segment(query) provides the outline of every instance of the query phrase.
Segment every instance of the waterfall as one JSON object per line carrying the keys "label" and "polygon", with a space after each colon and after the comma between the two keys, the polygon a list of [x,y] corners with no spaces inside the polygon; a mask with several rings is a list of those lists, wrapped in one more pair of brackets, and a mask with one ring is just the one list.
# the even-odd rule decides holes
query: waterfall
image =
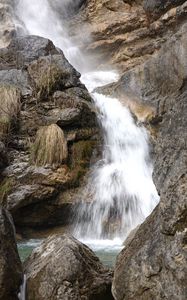
{"label": "waterfall", "polygon": [[[84,240],[95,239],[110,239],[119,238],[120,243],[128,233],[146,218],[151,212],[159,200],[157,192],[152,179],[152,166],[149,155],[148,139],[148,135],[145,129],[141,126],[137,126],[129,110],[125,107],[116,99],[112,98],[96,93],[92,93],[95,88],[117,80],[118,76],[115,72],[93,71],[85,74],[85,69],[89,64],[68,36],[68,32],[64,20],[60,19],[54,7],[60,0],[56,0],[52,6],[48,0],[20,0],[17,8],[17,12],[28,33],[45,37],[51,39],[55,45],[63,50],[67,58],[82,74],[81,79],[92,94],[93,99],[98,110],[98,119],[103,132],[104,141],[102,158],[93,168],[86,187],[80,196],[83,202],[77,216],[75,234],[79,238]],[[89,198],[92,200],[89,205],[83,203]],[[63,10],[63,3],[61,0],[61,10]],[[64,10],[71,6],[65,5]],[[68,1],[69,5],[73,2]],[[67,0],[63,2],[67,4]]]}
{"label": "waterfall", "polygon": [[27,281],[26,276],[24,273],[22,285],[20,287],[20,291],[18,295],[18,299],[21,300],[26,300],[26,287]]}
{"label": "waterfall", "polygon": [[[59,0],[52,1],[46,0],[17,0],[18,2],[16,10],[16,14],[23,25],[23,32],[26,34],[41,36],[52,40],[55,46],[63,50],[64,54],[69,61],[78,71],[82,71],[85,66],[85,60],[80,51],[73,43],[69,37],[64,25],[65,20],[69,17],[66,13],[66,8],[72,7],[72,10],[75,9],[76,4],[80,3],[81,0],[67,0],[63,1]],[[64,11],[63,19],[60,18],[58,14],[59,8],[62,15]]]}

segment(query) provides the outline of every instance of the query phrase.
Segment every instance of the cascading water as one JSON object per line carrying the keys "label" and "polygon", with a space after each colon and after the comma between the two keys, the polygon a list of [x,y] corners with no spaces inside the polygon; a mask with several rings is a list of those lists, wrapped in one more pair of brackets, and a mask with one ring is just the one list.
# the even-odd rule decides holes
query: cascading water
{"label": "cascading water", "polygon": [[[148,137],[145,129],[136,125],[128,109],[123,106],[118,100],[97,93],[93,93],[93,98],[98,109],[98,118],[102,128],[104,137],[103,154],[102,158],[94,167],[83,194],[81,195],[83,202],[88,198],[92,198],[92,202],[88,205],[81,205],[78,215],[75,233],[78,238],[86,240],[89,245],[89,240],[100,239],[98,240],[119,238],[119,245],[130,230],[140,223],[147,217],[158,202],[159,198],[152,180],[152,166],[150,162],[148,144]],[[64,2],[59,0],[55,0],[52,6],[48,0],[20,0],[17,8],[17,12],[28,33],[42,36],[51,39],[55,45],[63,50],[68,60],[82,73],[88,65],[77,47],[70,40],[64,25],[54,8],[57,4],[61,3],[61,9],[66,9],[71,6],[72,1],[68,0]],[[91,93],[94,88],[117,80],[118,76],[115,72],[94,71],[82,74],[82,80],[85,84]],[[111,241],[107,240],[109,245],[114,245]]]}
{"label": "cascading water", "polygon": [[[109,243],[109,239],[114,239],[114,243],[120,242],[127,236],[130,231],[143,221],[151,212],[158,202],[159,198],[154,184],[152,180],[152,166],[149,155],[148,136],[145,128],[136,125],[134,120],[128,109],[121,104],[117,99],[111,98],[94,92],[92,95],[99,113],[98,118],[103,130],[104,140],[102,159],[97,164],[94,168],[82,196],[83,199],[92,199],[91,203],[82,205],[79,212],[75,232],[76,236],[88,243],[93,243],[94,239],[97,245],[99,240],[107,239],[105,243]],[[98,72],[81,76],[83,81],[91,93],[99,83],[106,84],[111,81],[115,81],[118,78],[114,72]]]}
{"label": "cascading water", "polygon": [[72,7],[72,11],[77,4],[81,3],[81,0],[62,0],[64,1],[58,0],[51,1],[47,0],[18,0],[16,11],[20,21],[23,26],[23,32],[30,34],[44,37],[49,39],[53,41],[56,47],[62,49],[66,57],[78,71],[82,71],[85,65],[85,60],[78,48],[72,43],[63,25],[64,21],[59,18],[58,14],[59,8],[62,14],[64,13],[64,19],[68,18],[68,14],[66,12],[67,8]]}

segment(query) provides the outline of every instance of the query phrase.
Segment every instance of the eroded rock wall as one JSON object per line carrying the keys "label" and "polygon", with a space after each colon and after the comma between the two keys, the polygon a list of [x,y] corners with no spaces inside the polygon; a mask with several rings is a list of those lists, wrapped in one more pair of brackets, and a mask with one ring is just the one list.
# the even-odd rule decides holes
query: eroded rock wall
{"label": "eroded rock wall", "polygon": [[[110,65],[117,68],[118,70],[125,71],[130,69],[137,65],[141,64],[157,52],[167,40],[171,38],[185,20],[187,12],[187,1],[141,1],[103,0],[101,1],[93,0],[85,3],[81,10],[72,20],[72,30],[69,31],[76,43],[80,44],[85,55],[89,55],[91,59],[95,58],[94,62],[101,67],[105,68]],[[84,27],[84,38],[80,30]]]}
{"label": "eroded rock wall", "polygon": [[186,142],[187,138],[186,132],[187,124],[187,87],[186,83],[187,75],[187,67],[186,63],[187,53],[187,26],[183,25],[177,33],[163,48],[155,57],[148,61],[143,65],[138,67],[124,75],[119,83],[118,88],[131,94],[137,95],[142,102],[151,104],[156,107],[157,117],[153,125],[156,129],[157,133],[157,137],[155,146],[154,169],[153,177],[160,196],[160,202],[153,212],[139,228],[134,236],[125,247],[118,257],[114,275],[113,290],[113,294],[116,300],[135,299],[176,299],[181,300],[186,299],[187,291],[186,279],[187,275],[187,204],[187,146]]}

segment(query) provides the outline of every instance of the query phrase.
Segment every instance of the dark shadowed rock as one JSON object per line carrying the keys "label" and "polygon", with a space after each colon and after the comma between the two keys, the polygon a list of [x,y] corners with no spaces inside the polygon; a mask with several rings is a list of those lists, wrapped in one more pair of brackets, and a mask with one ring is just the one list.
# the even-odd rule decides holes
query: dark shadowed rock
{"label": "dark shadowed rock", "polygon": [[27,300],[55,300],[59,299],[74,300],[108,300],[113,299],[111,293],[111,288],[112,272],[105,268],[91,250],[86,246],[72,237],[64,235],[60,236],[56,235],[49,238],[38,248],[33,251],[31,255],[27,260],[24,267],[27,278]]}
{"label": "dark shadowed rock", "polygon": [[0,141],[0,172],[6,165],[7,167],[8,162],[6,149],[4,143]]}
{"label": "dark shadowed rock", "polygon": [[18,300],[18,294],[19,290],[22,280],[22,268],[20,259],[18,254],[17,249],[15,238],[13,225],[11,217],[8,212],[4,209],[0,208],[0,300]]}

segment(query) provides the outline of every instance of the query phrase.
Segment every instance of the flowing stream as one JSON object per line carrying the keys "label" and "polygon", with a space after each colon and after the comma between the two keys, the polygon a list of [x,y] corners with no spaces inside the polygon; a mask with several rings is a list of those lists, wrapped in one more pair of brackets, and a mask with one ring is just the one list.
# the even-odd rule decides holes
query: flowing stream
{"label": "flowing stream", "polygon": [[[58,11],[59,7],[66,17],[68,15],[66,7],[74,9],[75,3],[80,1],[64,0],[47,1],[49,0],[19,0],[17,8],[17,14],[22,23],[25,33],[42,36],[51,39],[55,45],[63,50],[66,57],[75,68],[82,73],[81,79],[91,93],[96,106],[98,109],[98,119],[103,132],[103,149],[102,158],[96,165],[92,167],[92,172],[81,196],[83,203],[77,214],[74,233],[76,237],[83,241],[95,250],[118,251],[121,247],[122,243],[130,231],[143,221],[151,212],[158,202],[159,198],[156,189],[152,180],[152,166],[149,155],[148,139],[148,135],[145,129],[141,126],[137,126],[129,110],[125,107],[116,99],[112,98],[93,92],[95,88],[118,80],[118,74],[113,71],[97,71],[85,72],[89,67],[89,62],[82,55],[80,51],[68,36],[66,21],[59,17]],[[84,200],[89,197],[93,198],[89,205],[84,206]]]}

